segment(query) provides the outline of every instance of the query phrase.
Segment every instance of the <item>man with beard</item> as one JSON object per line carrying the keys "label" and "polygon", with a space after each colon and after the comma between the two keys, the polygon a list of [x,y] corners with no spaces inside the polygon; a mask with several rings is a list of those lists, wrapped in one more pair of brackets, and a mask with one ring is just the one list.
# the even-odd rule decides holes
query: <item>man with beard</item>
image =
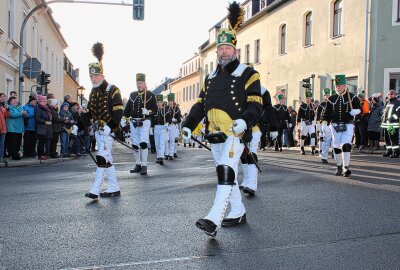
{"label": "man with beard", "polygon": [[[260,87],[259,73],[247,65],[240,64],[237,58],[236,40],[236,31],[243,20],[243,9],[234,1],[228,8],[229,13],[228,18],[229,28],[222,28],[217,31],[217,54],[218,66],[205,79],[200,95],[185,121],[182,130],[184,137],[191,137],[191,133],[202,119],[206,116],[206,138],[211,144],[211,150],[215,163],[218,180],[217,190],[212,208],[207,215],[196,222],[196,226],[214,238],[220,226],[232,226],[241,224],[246,222],[246,213],[237,181],[238,164],[244,148],[243,142],[249,143],[251,139],[251,132],[253,127],[260,120],[262,109],[262,100]],[[230,203],[230,213],[224,218],[229,201]]]}
{"label": "man with beard", "polygon": [[150,118],[157,110],[156,98],[152,92],[147,90],[145,74],[141,73],[136,74],[137,87],[138,91],[132,92],[130,96],[124,111],[124,116],[130,119],[131,141],[136,165],[134,169],[129,171],[132,173],[139,173],[142,175],[147,175],[147,168],[148,150],[151,122]]}
{"label": "man with beard", "polygon": [[328,98],[325,110],[323,111],[322,120],[327,122],[330,126],[333,141],[334,155],[337,166],[336,176],[342,176],[348,177],[352,174],[349,169],[350,161],[350,155],[352,144],[351,144],[354,133],[354,117],[361,112],[359,99],[346,88],[346,79],[345,75],[336,75],[335,82],[336,93]]}
{"label": "man with beard", "polygon": [[[97,199],[99,195],[105,197],[120,196],[120,187],[116,177],[115,168],[112,155],[113,132],[118,129],[122,117],[123,107],[120,90],[114,85],[110,84],[105,80],[102,62],[102,57],[104,53],[103,44],[97,43],[92,46],[93,55],[98,59],[98,62],[89,64],[89,71],[90,77],[93,87],[89,95],[88,110],[89,117],[93,118],[94,124],[95,137],[98,147],[96,177],[90,192],[86,193],[85,196],[92,199]],[[108,176],[108,189],[100,194],[100,190],[104,174]]]}

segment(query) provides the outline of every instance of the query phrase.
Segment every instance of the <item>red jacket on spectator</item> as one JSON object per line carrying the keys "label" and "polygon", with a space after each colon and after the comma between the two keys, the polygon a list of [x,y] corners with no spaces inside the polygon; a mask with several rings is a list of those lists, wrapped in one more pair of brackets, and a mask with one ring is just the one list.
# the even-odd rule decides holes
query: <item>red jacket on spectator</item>
{"label": "red jacket on spectator", "polygon": [[5,134],[7,133],[6,122],[6,117],[7,119],[10,115],[10,112],[4,108],[5,107],[0,106],[0,134]]}

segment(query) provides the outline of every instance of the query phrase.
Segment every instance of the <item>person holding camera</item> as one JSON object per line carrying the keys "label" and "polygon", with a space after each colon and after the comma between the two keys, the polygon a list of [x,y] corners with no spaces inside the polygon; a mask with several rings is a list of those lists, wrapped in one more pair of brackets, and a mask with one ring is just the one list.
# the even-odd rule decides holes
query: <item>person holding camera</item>
{"label": "person holding camera", "polygon": [[337,165],[337,169],[335,175],[348,177],[352,174],[349,169],[350,161],[350,156],[352,145],[352,140],[354,133],[354,117],[360,113],[360,100],[354,94],[350,93],[346,86],[346,79],[345,75],[336,75],[335,79],[336,87],[335,85],[336,93],[328,98],[326,107],[323,113],[322,119],[323,121],[323,128],[329,124],[332,132],[332,136],[335,160]]}
{"label": "person holding camera", "polygon": [[129,171],[131,173],[139,173],[142,175],[147,175],[147,168],[148,150],[151,122],[150,118],[157,110],[156,98],[151,91],[147,90],[145,74],[141,73],[136,74],[137,87],[138,91],[132,92],[127,103],[124,111],[124,115],[126,118],[130,118],[130,124],[132,147],[136,165],[134,169]]}

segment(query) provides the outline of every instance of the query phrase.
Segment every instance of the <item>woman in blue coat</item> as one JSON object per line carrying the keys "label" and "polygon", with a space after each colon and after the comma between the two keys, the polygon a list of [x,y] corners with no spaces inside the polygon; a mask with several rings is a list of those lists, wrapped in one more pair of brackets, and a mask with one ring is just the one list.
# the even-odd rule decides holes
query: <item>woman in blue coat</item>
{"label": "woman in blue coat", "polygon": [[6,119],[7,131],[7,150],[11,158],[15,160],[19,160],[22,158],[19,154],[22,139],[22,135],[24,131],[24,124],[23,117],[27,114],[19,104],[18,106],[18,100],[14,97],[10,97],[8,100],[8,104],[10,113],[10,117]]}

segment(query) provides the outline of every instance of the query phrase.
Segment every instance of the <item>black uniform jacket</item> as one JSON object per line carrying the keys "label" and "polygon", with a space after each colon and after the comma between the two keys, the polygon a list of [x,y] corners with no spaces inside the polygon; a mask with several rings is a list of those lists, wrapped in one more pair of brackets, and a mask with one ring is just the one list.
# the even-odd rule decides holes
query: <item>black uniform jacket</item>
{"label": "black uniform jacket", "polygon": [[96,88],[92,88],[89,98],[88,106],[89,112],[89,117],[95,120],[100,120],[106,122],[108,126],[112,129],[119,127],[123,112],[123,106],[120,89],[114,85],[109,84],[105,79],[100,86]]}
{"label": "black uniform jacket", "polygon": [[[147,90],[140,92],[136,91],[131,93],[128,101],[125,108],[124,113],[123,113],[125,117],[138,118],[150,118],[152,114],[154,114],[157,109],[157,106],[155,97],[153,93]],[[146,97],[146,109],[150,111],[150,115],[146,116],[143,115],[142,110],[144,107],[145,95]]]}
{"label": "black uniform jacket", "polygon": [[[354,109],[360,109],[360,102],[358,98],[353,94],[348,92],[346,89],[341,95],[335,94],[329,97],[327,103],[326,108],[322,114],[322,120],[331,123],[351,123],[354,121],[354,117],[350,115],[351,108],[349,100],[351,101],[352,107]],[[350,100],[349,98],[350,95]]]}
{"label": "black uniform jacket", "polygon": [[216,71],[207,76],[197,101],[193,106],[183,125],[193,131],[201,120],[206,116],[207,122],[207,132],[221,131],[227,134],[231,134],[230,128],[233,120],[242,119],[246,122],[248,130],[260,122],[262,113],[262,106],[261,87],[259,77],[259,73],[252,68],[247,66],[241,73],[237,71],[242,67],[238,60],[234,60],[223,69],[219,64]]}

